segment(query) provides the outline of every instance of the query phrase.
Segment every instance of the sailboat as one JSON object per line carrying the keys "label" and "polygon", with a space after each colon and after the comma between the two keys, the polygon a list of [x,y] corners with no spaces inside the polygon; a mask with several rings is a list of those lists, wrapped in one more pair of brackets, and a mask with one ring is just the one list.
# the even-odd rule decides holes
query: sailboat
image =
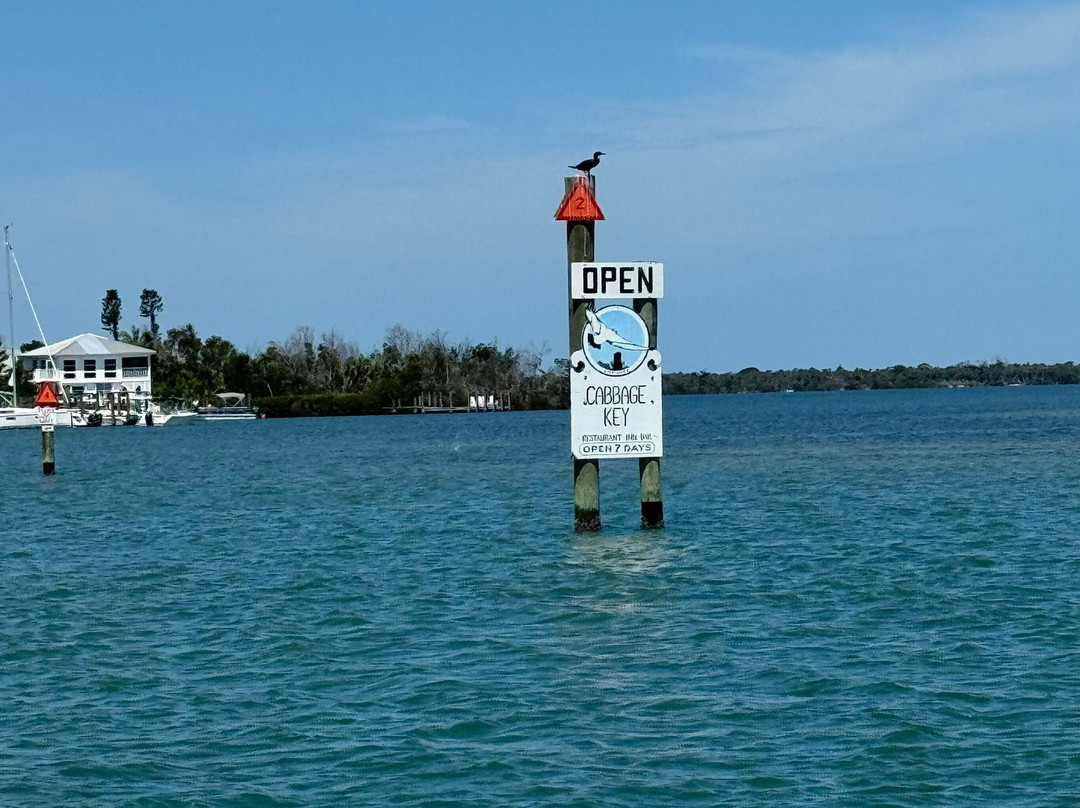
{"label": "sailboat", "polygon": [[[10,376],[9,380],[10,392],[0,390],[0,429],[41,428],[37,408],[18,407],[17,374],[17,358],[14,330],[14,313],[12,271],[14,265],[29,301],[29,295],[8,236],[9,225],[4,225],[4,245],[8,295],[9,342],[8,351]],[[55,426],[74,426],[86,424],[86,419],[82,412],[70,407],[61,407],[55,411]],[[46,342],[31,301],[30,305],[43,342]],[[49,366],[55,371],[55,363],[50,355]]]}

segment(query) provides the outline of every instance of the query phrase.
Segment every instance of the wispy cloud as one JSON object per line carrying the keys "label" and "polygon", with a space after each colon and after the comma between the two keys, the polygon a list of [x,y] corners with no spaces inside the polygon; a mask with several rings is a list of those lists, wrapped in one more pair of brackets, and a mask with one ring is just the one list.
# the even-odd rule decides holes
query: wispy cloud
{"label": "wispy cloud", "polygon": [[[844,239],[872,238],[969,226],[985,214],[985,208],[958,206],[948,191],[996,172],[1001,151],[1025,135],[1071,131],[1080,121],[1080,2],[969,15],[935,27],[933,32],[904,30],[888,41],[805,54],[781,53],[723,45],[696,49],[696,56],[740,73],[739,82],[724,81],[724,91],[655,103],[607,106],[594,117],[597,142],[621,138],[611,158],[633,161],[639,173],[625,182],[656,190],[637,206],[638,228],[677,209],[685,237],[700,243],[802,247],[807,241],[833,245]],[[982,166],[966,178],[952,174],[948,162],[969,161]]]}
{"label": "wispy cloud", "polygon": [[[650,121],[649,125],[632,127],[637,147],[680,144],[686,147],[763,140],[770,142],[769,158],[813,150],[827,167],[864,160],[870,164],[932,156],[957,148],[973,138],[987,138],[1080,120],[1080,8],[1080,4],[1070,3],[1006,12],[986,12],[961,19],[931,35],[907,33],[907,38],[871,45],[863,44],[829,52],[804,54],[779,53],[725,45],[695,48],[696,55],[746,74],[738,90],[712,96],[685,98],[659,108],[623,110],[625,117]],[[821,160],[806,162],[810,170],[821,170]],[[821,154],[829,146],[840,154]]]}

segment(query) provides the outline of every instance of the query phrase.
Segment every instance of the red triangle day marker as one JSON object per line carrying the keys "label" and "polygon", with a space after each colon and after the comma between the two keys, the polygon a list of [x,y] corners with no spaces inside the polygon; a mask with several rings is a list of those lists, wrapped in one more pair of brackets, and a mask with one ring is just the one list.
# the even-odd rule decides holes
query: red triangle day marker
{"label": "red triangle day marker", "polygon": [[34,403],[34,407],[59,407],[60,403],[55,388],[51,382],[43,382]]}
{"label": "red triangle day marker", "polygon": [[583,178],[579,178],[571,189],[564,197],[555,215],[555,220],[566,221],[591,221],[604,220],[604,216],[594,196]]}

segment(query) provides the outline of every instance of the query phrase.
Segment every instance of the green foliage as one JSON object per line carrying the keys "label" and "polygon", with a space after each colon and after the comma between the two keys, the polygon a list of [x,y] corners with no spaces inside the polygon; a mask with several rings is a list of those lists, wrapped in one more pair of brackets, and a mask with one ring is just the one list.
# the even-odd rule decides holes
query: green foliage
{"label": "green foliage", "polygon": [[253,400],[255,406],[269,417],[349,416],[356,415],[382,414],[383,410],[378,396],[369,391],[364,393],[297,395],[257,398]]}
{"label": "green foliage", "polygon": [[142,329],[138,326],[133,326],[128,330],[120,330],[119,335],[120,341],[130,344],[157,350],[159,346],[158,342],[150,331]]}
{"label": "green foliage", "polygon": [[565,408],[569,403],[569,370],[565,360],[549,372],[541,369],[544,350],[503,349],[493,343],[451,345],[442,331],[425,337],[397,325],[389,329],[381,347],[365,355],[332,330],[317,340],[311,328],[299,327],[282,343],[273,342],[254,357],[239,351],[230,342],[216,335],[202,341],[191,324],[167,330],[164,340],[154,341],[151,333],[132,329],[129,341],[150,340],[157,351],[154,374],[155,387],[160,396],[210,402],[215,392],[243,392],[271,417],[380,413],[397,405],[408,407],[421,396],[465,405],[470,394],[496,395],[518,409]]}
{"label": "green foliage", "polygon": [[140,317],[147,318],[150,320],[150,333],[156,339],[159,334],[159,327],[156,319],[156,315],[163,310],[163,298],[153,289],[143,289],[140,298]]}
{"label": "green foliage", "polygon": [[121,317],[122,303],[116,289],[109,289],[102,301],[102,308],[101,319],[102,329],[111,333],[113,340],[119,340],[119,324]]}
{"label": "green foliage", "polygon": [[[424,336],[396,325],[389,329],[381,346],[365,354],[332,330],[318,339],[310,327],[299,327],[283,342],[273,342],[255,356],[244,353],[219,335],[202,340],[191,323],[167,331],[164,339],[135,327],[124,335],[127,341],[156,349],[154,376],[156,390],[162,397],[209,402],[217,392],[242,392],[270,417],[373,414],[395,408],[409,409],[419,397],[463,405],[471,394],[495,395],[510,402],[514,409],[564,409],[569,407],[570,367],[567,359],[556,359],[548,371],[541,368],[546,350],[502,348],[497,343],[451,344],[443,331]],[[943,368],[922,364],[915,367],[899,365],[877,370],[835,368],[764,371],[752,366],[730,373],[664,373],[663,390],[667,395],[799,391],[826,391],[1027,384],[1080,384],[1080,367],[1071,362],[1057,365],[1013,364],[997,358],[994,362],[963,363]]]}
{"label": "green foliage", "polygon": [[[16,389],[19,394],[19,400],[12,403],[18,406],[29,406],[35,395],[35,390],[32,383],[32,371],[28,370],[23,362],[16,361],[15,368],[15,378]],[[10,349],[0,337],[0,392],[5,393],[2,400],[6,401],[11,392],[11,372]],[[18,353],[44,346],[39,340],[34,341],[20,345]]]}

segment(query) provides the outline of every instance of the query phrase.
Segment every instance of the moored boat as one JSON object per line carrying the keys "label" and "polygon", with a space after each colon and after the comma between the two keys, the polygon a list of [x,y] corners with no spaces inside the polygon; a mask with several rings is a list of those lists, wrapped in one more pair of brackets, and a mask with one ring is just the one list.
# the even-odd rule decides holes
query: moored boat
{"label": "moored boat", "polygon": [[181,412],[164,413],[160,416],[156,415],[152,415],[152,425],[157,426],[175,426],[192,423],[196,420],[197,414],[193,411],[185,411]]}
{"label": "moored boat", "polygon": [[[0,429],[40,429],[41,425],[36,408],[0,406]],[[54,411],[54,425],[59,427],[87,426],[87,415],[79,410],[70,408],[59,408]]]}
{"label": "moored boat", "polygon": [[226,393],[215,394],[224,402],[217,406],[197,407],[196,411],[198,420],[214,421],[252,420],[258,418],[259,414],[256,408],[246,405],[246,396],[241,393]]}
{"label": "moored boat", "polygon": [[177,426],[194,422],[197,416],[196,412],[184,410],[176,411],[166,411],[153,404],[143,416],[139,424],[150,426]]}
{"label": "moored boat", "polygon": [[139,425],[152,426],[176,426],[194,422],[196,418],[196,412],[185,407],[182,399],[170,398],[168,399],[159,399],[147,402],[145,409],[139,411]]}

